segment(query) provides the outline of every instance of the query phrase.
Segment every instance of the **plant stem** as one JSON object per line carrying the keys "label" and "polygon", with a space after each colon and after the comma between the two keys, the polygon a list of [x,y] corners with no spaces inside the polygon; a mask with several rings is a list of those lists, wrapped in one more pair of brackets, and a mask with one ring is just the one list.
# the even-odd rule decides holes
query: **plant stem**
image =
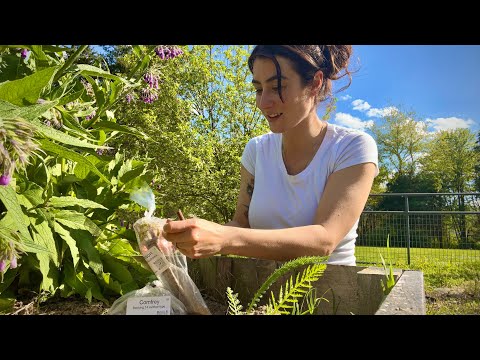
{"label": "plant stem", "polygon": [[77,49],[73,55],[69,57],[65,63],[55,75],[53,81],[54,82],[56,82],[66,71],[79,57],[88,46],[89,45],[82,45]]}

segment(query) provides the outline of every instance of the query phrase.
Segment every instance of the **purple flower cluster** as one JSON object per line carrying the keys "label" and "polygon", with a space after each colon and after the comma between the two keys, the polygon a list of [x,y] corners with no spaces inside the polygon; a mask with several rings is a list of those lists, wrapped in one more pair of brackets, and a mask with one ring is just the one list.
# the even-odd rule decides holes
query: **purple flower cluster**
{"label": "purple flower cluster", "polygon": [[0,185],[4,186],[10,183],[15,168],[25,168],[28,163],[28,159],[38,148],[38,144],[34,142],[34,129],[32,125],[21,118],[4,118],[0,131]]}
{"label": "purple flower cluster", "polygon": [[21,53],[21,58],[25,59],[27,57],[29,52],[28,49],[22,49],[20,55]]}
{"label": "purple flower cluster", "polygon": [[140,91],[140,98],[144,103],[148,103],[150,104],[157,100],[158,100],[158,95],[156,91],[152,88],[150,87],[146,87],[148,88],[142,88]]}
{"label": "purple flower cluster", "polygon": [[96,111],[94,110],[91,114],[86,116],[85,118],[86,120],[90,120],[96,115]]}
{"label": "purple flower cluster", "polygon": [[135,97],[134,93],[128,93],[125,98],[126,98],[126,100],[128,104],[132,102],[133,100],[134,102]]}
{"label": "purple flower cluster", "polygon": [[155,52],[160,59],[165,60],[172,59],[184,53],[183,52],[180,48],[175,47],[159,46],[155,49]]}
{"label": "purple flower cluster", "polygon": [[158,83],[159,81],[159,77],[149,72],[150,73],[146,73],[143,78],[146,83],[152,88],[158,89],[159,87]]}
{"label": "purple flower cluster", "polygon": [[[9,239],[2,236],[0,239],[0,273],[3,280],[3,275],[6,270],[8,264],[10,269],[14,269],[18,266],[19,250],[17,250],[13,241]],[[16,235],[13,233],[12,231],[12,235]]]}
{"label": "purple flower cluster", "polygon": [[4,186],[9,184],[11,180],[11,176],[7,174],[4,174],[0,176],[0,185]]}
{"label": "purple flower cluster", "polygon": [[80,80],[85,89],[88,96],[93,97],[95,96],[94,91],[92,86],[88,81],[83,78]]}

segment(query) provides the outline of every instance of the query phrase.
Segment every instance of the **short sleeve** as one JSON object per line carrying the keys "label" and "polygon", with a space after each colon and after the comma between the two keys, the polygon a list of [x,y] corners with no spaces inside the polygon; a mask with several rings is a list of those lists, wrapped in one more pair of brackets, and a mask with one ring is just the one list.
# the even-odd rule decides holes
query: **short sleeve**
{"label": "short sleeve", "polygon": [[247,143],[245,147],[241,158],[241,162],[242,164],[248,172],[254,176],[255,174],[256,152],[256,144],[255,139],[250,139]]}
{"label": "short sleeve", "polygon": [[333,171],[337,171],[354,165],[371,162],[376,165],[376,171],[375,176],[377,176],[379,172],[378,163],[378,150],[376,142],[371,135],[363,132],[359,132],[344,138],[338,149],[336,162]]}

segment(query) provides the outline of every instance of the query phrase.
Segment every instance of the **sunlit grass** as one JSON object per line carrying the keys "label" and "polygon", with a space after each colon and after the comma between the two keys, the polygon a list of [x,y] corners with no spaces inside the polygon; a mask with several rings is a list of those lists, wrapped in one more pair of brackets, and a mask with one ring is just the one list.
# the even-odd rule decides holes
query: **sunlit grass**
{"label": "sunlit grass", "polygon": [[[406,257],[398,256],[401,252],[405,253],[407,249],[390,248],[388,254],[392,257],[396,256],[396,261],[393,261],[395,268],[403,269],[418,270],[423,272],[424,282],[424,288],[427,296],[426,311],[427,315],[437,315],[446,314],[451,315],[476,314],[480,315],[480,258],[475,254],[476,250],[448,250],[461,253],[462,257],[446,258],[436,249],[422,249],[422,254],[415,254],[416,249],[412,249],[411,264],[407,264]],[[375,266],[382,267],[381,257],[377,253],[386,254],[387,248],[374,248],[356,247],[357,265],[362,266]],[[358,260],[366,258],[370,260],[365,263]],[[373,256],[376,251],[377,257]]]}

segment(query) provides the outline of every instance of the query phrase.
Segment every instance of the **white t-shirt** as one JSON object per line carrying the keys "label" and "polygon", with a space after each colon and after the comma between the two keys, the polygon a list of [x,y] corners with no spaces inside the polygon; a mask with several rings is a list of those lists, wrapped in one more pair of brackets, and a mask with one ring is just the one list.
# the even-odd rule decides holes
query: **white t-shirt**
{"label": "white t-shirt", "polygon": [[[254,190],[249,209],[249,222],[251,228],[260,229],[276,229],[311,225],[326,184],[328,177],[334,172],[357,164],[371,162],[377,165],[376,177],[378,173],[378,150],[375,140],[365,132],[327,123],[327,130],[324,139],[311,162],[303,171],[296,175],[289,175],[284,164],[281,149],[282,135],[270,132],[251,139],[247,144],[242,155],[241,164],[255,177]],[[356,266],[356,259],[354,253],[358,223],[358,219],[352,228],[329,257],[328,264]]]}

